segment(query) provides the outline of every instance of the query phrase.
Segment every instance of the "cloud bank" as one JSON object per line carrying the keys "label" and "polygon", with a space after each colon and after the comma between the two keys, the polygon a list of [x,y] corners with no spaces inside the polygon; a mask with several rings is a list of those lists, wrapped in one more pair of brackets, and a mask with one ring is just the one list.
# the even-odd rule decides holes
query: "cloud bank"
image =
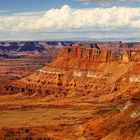
{"label": "cloud bank", "polygon": [[[102,8],[80,9],[74,9],[67,5],[63,5],[60,9],[51,9],[45,12],[35,13],[22,13],[16,14],[9,16],[0,16],[0,32],[8,32],[12,34],[17,34],[17,36],[22,38],[22,33],[27,34],[27,32],[31,36],[34,34],[39,37],[43,35],[51,36],[52,34],[65,36],[65,34],[75,37],[81,36],[84,37],[82,34],[83,33],[87,36],[85,37],[90,37],[93,35],[100,37],[100,35],[105,36],[106,32],[111,35],[116,33],[116,36],[122,32],[123,32],[124,36],[128,34],[128,33],[135,36],[140,36],[140,8],[132,8],[120,7]],[[4,38],[1,33],[0,38]],[[30,37],[30,38],[34,38],[35,37]],[[94,0],[89,0],[92,1]],[[53,40],[53,35],[52,38]]]}

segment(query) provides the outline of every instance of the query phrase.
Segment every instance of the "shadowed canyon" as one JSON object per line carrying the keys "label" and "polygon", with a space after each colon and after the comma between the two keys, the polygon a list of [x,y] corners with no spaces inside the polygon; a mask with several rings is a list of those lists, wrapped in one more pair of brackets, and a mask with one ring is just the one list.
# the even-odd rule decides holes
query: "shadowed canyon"
{"label": "shadowed canyon", "polygon": [[11,140],[82,140],[140,140],[140,43],[106,42],[20,42],[8,43],[1,42],[0,45],[0,124],[0,139]]}

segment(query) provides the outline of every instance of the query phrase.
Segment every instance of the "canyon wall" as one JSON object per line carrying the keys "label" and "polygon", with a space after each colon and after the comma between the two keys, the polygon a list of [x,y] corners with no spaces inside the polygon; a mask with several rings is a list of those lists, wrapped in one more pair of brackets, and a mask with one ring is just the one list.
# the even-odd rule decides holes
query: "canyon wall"
{"label": "canyon wall", "polygon": [[95,62],[103,62],[120,61],[132,61],[130,60],[136,61],[136,56],[140,55],[139,54],[139,51],[133,50],[129,50],[121,51],[119,50],[115,51],[107,49],[105,50],[94,48],[87,47],[83,47],[75,46],[76,47],[72,47],[62,48],[61,56],[65,56],[69,55],[70,57],[74,57],[84,60]]}
{"label": "canyon wall", "polygon": [[[33,75],[29,76],[17,81],[12,84],[5,85],[5,90],[9,93],[15,93],[22,92],[30,95],[34,94],[41,95],[54,95],[57,97],[84,96],[87,95],[97,96],[104,95],[111,93],[122,93],[124,90],[126,95],[129,91],[127,87],[130,85],[138,86],[140,83],[140,50],[135,48],[125,49],[125,47],[115,50],[116,49],[109,50],[111,49],[104,49],[96,47],[70,46],[72,47],[63,47],[59,55],[47,66],[41,69],[36,71]],[[119,45],[122,46],[124,45]]]}

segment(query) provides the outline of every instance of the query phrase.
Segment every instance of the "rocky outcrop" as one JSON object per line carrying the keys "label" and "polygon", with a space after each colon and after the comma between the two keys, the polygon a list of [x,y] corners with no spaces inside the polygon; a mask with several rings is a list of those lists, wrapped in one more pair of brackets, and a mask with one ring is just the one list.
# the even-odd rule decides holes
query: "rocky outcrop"
{"label": "rocky outcrop", "polygon": [[64,56],[70,55],[68,56],[74,57],[85,60],[97,62],[103,62],[118,61],[122,61],[127,62],[133,60],[135,60],[136,54],[140,55],[139,54],[140,52],[133,50],[118,51],[117,49],[117,51],[113,51],[108,49],[104,50],[100,49],[87,47],[82,47],[77,46],[73,47],[69,47],[65,48],[62,49],[62,53],[59,55]]}
{"label": "rocky outcrop", "polygon": [[119,90],[123,89],[124,82],[128,84],[135,83],[139,83],[139,73],[135,71],[139,71],[138,67],[140,66],[139,60],[140,52],[139,50],[127,50],[117,51],[106,49],[107,50],[96,48],[76,46],[71,47],[64,47],[61,52],[48,66],[41,69],[32,75],[20,80],[16,82],[11,85],[6,85],[5,89],[10,93],[14,93],[21,92],[29,94],[50,95],[54,94],[57,96],[73,96],[90,94],[94,94],[94,96],[98,96],[101,94],[106,94],[119,91]]}

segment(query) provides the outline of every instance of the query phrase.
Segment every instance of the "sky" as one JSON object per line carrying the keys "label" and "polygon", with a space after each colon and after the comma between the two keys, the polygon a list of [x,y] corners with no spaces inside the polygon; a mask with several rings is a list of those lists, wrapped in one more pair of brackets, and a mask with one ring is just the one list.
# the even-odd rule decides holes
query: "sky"
{"label": "sky", "polygon": [[140,41],[140,0],[0,0],[0,40],[61,40],[105,40],[105,39],[109,41],[109,39],[115,40],[132,41]]}

